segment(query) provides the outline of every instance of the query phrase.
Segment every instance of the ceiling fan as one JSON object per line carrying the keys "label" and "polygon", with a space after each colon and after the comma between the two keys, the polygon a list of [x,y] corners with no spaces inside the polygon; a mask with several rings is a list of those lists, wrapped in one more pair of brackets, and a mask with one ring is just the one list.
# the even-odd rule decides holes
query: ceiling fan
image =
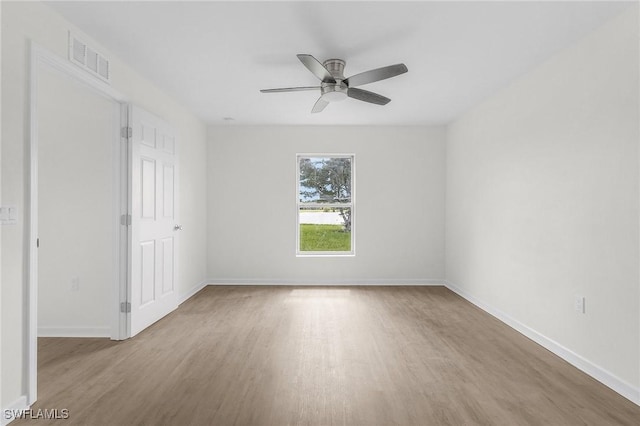
{"label": "ceiling fan", "polygon": [[331,102],[343,100],[348,97],[362,101],[380,105],[385,105],[390,102],[390,98],[368,91],[356,88],[356,87],[396,76],[408,72],[407,67],[403,64],[397,64],[371,70],[345,78],[343,73],[346,62],[340,59],[329,59],[321,63],[310,54],[297,54],[298,59],[321,81],[320,86],[267,89],[259,90],[263,93],[293,92],[298,91],[320,90],[321,95],[312,109],[311,113],[320,113]]}

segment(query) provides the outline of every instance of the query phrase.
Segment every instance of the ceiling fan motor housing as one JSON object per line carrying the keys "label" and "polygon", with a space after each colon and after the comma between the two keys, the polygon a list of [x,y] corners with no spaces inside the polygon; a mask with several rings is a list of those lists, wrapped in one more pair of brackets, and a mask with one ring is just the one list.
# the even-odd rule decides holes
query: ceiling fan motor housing
{"label": "ceiling fan motor housing", "polygon": [[331,102],[343,100],[347,98],[347,92],[348,86],[342,81],[345,79],[344,74],[344,68],[346,64],[345,60],[335,59],[329,59],[324,61],[323,65],[329,72],[336,82],[321,82],[321,90],[322,98]]}

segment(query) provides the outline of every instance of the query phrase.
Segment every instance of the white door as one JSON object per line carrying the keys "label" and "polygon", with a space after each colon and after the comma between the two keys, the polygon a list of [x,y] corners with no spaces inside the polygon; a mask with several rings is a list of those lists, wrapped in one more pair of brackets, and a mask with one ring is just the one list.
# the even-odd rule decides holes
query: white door
{"label": "white door", "polygon": [[131,142],[131,229],[129,299],[131,306],[129,326],[131,337],[171,312],[177,307],[177,296],[175,288],[176,255],[176,236],[180,228],[176,225],[176,143],[174,131],[161,119],[135,106],[129,106],[129,123],[132,131]]}

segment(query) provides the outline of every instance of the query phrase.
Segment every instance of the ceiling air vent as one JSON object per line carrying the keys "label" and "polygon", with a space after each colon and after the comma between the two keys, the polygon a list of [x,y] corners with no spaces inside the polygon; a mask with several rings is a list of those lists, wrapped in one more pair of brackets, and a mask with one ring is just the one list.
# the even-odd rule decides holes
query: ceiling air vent
{"label": "ceiling air vent", "polygon": [[75,36],[73,33],[69,32],[69,60],[84,69],[84,70],[106,82],[110,82],[110,63],[105,57],[97,52]]}

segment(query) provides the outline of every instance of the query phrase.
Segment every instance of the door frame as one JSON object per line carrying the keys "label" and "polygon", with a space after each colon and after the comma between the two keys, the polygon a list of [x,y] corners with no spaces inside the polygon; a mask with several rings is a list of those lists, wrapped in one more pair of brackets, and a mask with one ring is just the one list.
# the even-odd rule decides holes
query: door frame
{"label": "door frame", "polygon": [[121,113],[117,131],[118,139],[114,141],[113,180],[114,187],[113,208],[113,229],[118,229],[118,241],[113,250],[113,270],[118,279],[114,285],[110,304],[111,340],[127,339],[127,314],[120,312],[121,303],[127,301],[128,255],[128,226],[121,222],[122,215],[127,215],[129,211],[128,201],[130,184],[128,163],[129,153],[128,139],[119,129],[126,127],[128,118],[128,99],[122,94],[106,83],[92,76],[69,61],[62,58],[31,40],[30,44],[29,81],[28,177],[27,216],[27,242],[26,247],[27,279],[25,304],[26,334],[24,341],[25,361],[23,373],[26,383],[27,405],[33,404],[37,398],[37,359],[38,265],[38,145],[38,76],[41,69],[53,70],[80,83],[98,95],[120,104]]}

